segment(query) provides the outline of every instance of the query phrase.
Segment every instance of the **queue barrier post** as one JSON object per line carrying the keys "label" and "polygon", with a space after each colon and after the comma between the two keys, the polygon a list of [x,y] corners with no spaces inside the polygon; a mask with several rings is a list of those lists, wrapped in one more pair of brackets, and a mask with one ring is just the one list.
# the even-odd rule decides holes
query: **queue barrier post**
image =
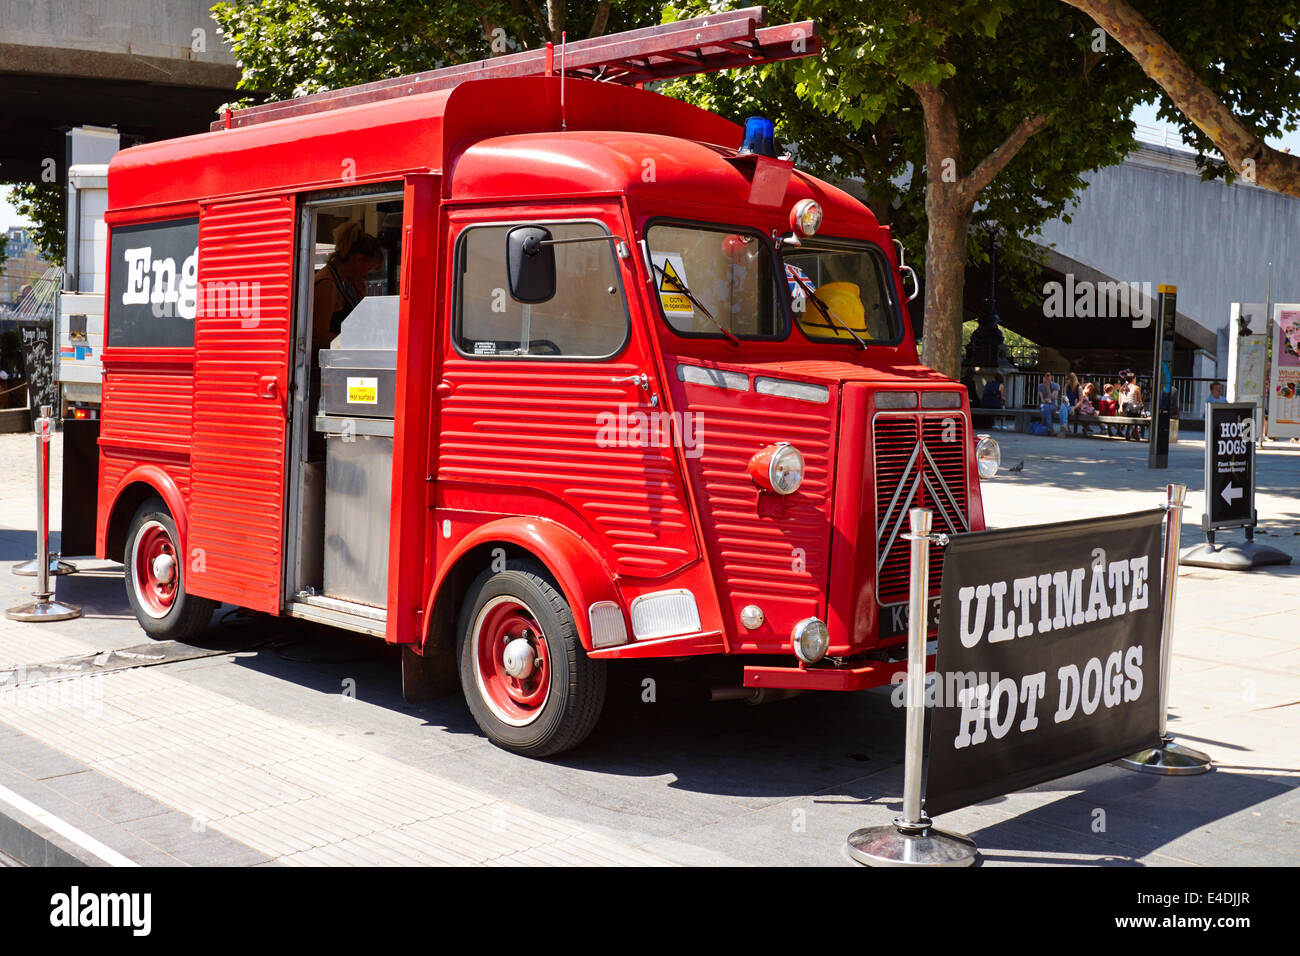
{"label": "queue barrier post", "polygon": [[922,784],[925,708],[926,638],[928,629],[929,549],[930,543],[946,544],[947,535],[931,533],[932,512],[921,507],[909,510],[911,551],[906,700],[906,730],[903,813],[891,825],[877,826],[856,830],[848,837],[847,852],[856,862],[873,866],[914,866],[943,867],[970,866],[975,862],[978,852],[975,843],[964,835],[935,829],[923,809]]}
{"label": "queue barrier post", "polygon": [[49,478],[49,446],[53,423],[50,406],[42,406],[36,429],[37,452],[37,552],[33,572],[37,578],[37,585],[33,594],[35,601],[13,607],[5,611],[8,619],[23,622],[58,621],[81,617],[81,607],[56,601],[50,586],[50,573],[67,573],[53,570],[49,547],[48,508]]}
{"label": "queue barrier post", "polygon": [[35,421],[38,443],[37,476],[37,497],[38,525],[47,529],[43,533],[38,529],[37,555],[32,559],[14,565],[11,569],[14,574],[22,576],[37,576],[41,561],[41,538],[45,537],[45,564],[49,575],[61,575],[73,573],[77,570],[76,565],[60,560],[60,555],[51,555],[48,550],[48,507],[49,443],[52,432],[52,407],[44,404],[41,408],[41,416]]}
{"label": "queue barrier post", "polygon": [[1162,559],[1163,599],[1161,636],[1159,732],[1161,741],[1158,745],[1121,758],[1116,764],[1126,769],[1160,775],[1193,775],[1208,772],[1212,767],[1212,760],[1207,754],[1177,743],[1167,729],[1171,652],[1182,518],[1187,487],[1181,484],[1167,484],[1164,546]]}

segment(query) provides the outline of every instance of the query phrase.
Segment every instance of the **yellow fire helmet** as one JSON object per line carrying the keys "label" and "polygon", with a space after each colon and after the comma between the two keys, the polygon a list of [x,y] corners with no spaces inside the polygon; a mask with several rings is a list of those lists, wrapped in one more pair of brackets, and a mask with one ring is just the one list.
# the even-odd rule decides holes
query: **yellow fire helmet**
{"label": "yellow fire helmet", "polygon": [[[861,299],[861,291],[857,284],[845,281],[836,281],[823,284],[814,291],[816,295],[836,317],[861,337],[867,339],[872,337],[865,327],[865,309]],[[813,303],[809,303],[809,307],[803,316],[822,325],[825,321]],[[844,328],[832,319],[833,333],[838,337],[851,338]],[[818,334],[825,334],[825,329],[818,328]]]}

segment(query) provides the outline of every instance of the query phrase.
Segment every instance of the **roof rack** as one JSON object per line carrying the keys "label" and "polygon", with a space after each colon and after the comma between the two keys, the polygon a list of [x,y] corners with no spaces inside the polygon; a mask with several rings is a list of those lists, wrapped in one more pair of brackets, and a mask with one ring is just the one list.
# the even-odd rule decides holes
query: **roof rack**
{"label": "roof rack", "polygon": [[[565,44],[564,74],[584,79],[631,85],[820,54],[821,41],[813,21],[766,26],[767,8],[753,7]],[[465,81],[492,78],[554,75],[557,71],[553,47],[549,42],[545,47],[454,66],[226,112],[221,119],[211,124],[212,130],[241,127],[392,98],[449,89]]]}

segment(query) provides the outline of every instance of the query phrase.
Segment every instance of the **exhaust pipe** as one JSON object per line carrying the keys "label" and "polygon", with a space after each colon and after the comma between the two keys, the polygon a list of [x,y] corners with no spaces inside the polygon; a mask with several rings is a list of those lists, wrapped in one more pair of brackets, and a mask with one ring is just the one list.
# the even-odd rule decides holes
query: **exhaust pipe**
{"label": "exhaust pipe", "polygon": [[721,685],[710,687],[710,700],[714,702],[736,700],[742,700],[751,705],[758,705],[793,698],[803,693],[801,689],[779,688],[752,688],[740,686]]}

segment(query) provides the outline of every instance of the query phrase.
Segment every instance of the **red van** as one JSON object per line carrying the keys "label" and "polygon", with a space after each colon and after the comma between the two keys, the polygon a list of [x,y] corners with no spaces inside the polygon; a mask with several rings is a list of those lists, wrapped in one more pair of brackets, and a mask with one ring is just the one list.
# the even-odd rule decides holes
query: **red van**
{"label": "red van", "polygon": [[[483,732],[505,749],[540,757],[577,745],[599,718],[610,660],[743,655],[745,688],[853,690],[885,684],[901,668],[908,583],[907,508],[932,507],[937,532],[983,528],[978,469],[996,471],[997,443],[973,437],[964,387],[920,364],[906,313],[901,251],[862,203],[777,154],[767,120],[740,125],[641,87],[647,80],[817,52],[811,23],[767,27],[754,9],[567,46],[563,73],[549,49],[229,113],[210,133],[125,149],[109,165],[109,259],[97,502],[97,555],[123,559],[128,598],[145,631],[182,640],[205,628],[218,602],[362,632],[402,646],[404,691],[414,700],[460,685]],[[938,595],[941,549],[934,549],[931,584]]]}

